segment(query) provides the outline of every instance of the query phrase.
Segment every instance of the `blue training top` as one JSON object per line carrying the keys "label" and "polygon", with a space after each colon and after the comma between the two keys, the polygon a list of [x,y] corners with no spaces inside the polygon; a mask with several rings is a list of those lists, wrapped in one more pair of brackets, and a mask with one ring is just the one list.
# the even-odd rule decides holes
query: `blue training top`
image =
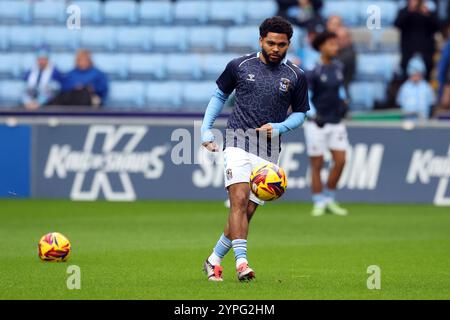
{"label": "blue training top", "polygon": [[308,81],[308,87],[310,91],[312,104],[316,110],[316,117],[324,123],[339,123],[344,116],[342,100],[345,96],[345,91],[343,88],[343,65],[338,61],[334,61],[331,63],[326,65],[319,61],[312,70],[307,72],[306,74]]}

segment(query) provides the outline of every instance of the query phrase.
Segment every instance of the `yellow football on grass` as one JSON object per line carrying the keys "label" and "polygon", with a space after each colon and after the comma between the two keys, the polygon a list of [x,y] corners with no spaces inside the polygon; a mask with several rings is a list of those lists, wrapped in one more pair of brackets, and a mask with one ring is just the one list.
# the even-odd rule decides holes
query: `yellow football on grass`
{"label": "yellow football on grass", "polygon": [[66,261],[69,257],[71,250],[71,246],[70,242],[67,237],[57,232],[53,232],[45,235],[41,238],[38,244],[38,250],[39,258],[44,261],[61,262]]}

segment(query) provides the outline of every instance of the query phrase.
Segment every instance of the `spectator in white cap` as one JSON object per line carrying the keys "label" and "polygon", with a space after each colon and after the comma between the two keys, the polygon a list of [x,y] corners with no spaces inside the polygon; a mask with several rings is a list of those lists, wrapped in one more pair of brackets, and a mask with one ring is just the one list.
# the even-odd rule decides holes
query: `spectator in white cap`
{"label": "spectator in white cap", "polygon": [[425,64],[420,56],[417,55],[410,59],[407,68],[408,80],[401,86],[397,98],[397,102],[405,113],[411,114],[415,114],[421,118],[429,118],[431,113],[432,107],[436,101],[435,94],[431,86],[424,78],[426,72],[426,68]]}
{"label": "spectator in white cap", "polygon": [[58,92],[61,86],[63,76],[49,60],[49,50],[44,46],[37,51],[37,64],[25,75],[26,86],[26,90],[23,96],[22,101],[25,108],[29,110],[34,110],[47,104]]}

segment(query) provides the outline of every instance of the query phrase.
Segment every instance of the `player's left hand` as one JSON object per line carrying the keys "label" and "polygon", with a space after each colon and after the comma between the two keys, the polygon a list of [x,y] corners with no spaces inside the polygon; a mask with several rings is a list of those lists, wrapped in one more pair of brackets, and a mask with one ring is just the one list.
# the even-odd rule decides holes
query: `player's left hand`
{"label": "player's left hand", "polygon": [[208,151],[213,152],[218,152],[219,150],[219,148],[217,144],[211,141],[212,142],[206,142],[202,143],[203,147],[205,147]]}
{"label": "player's left hand", "polygon": [[266,131],[267,133],[267,137],[272,137],[272,133],[273,129],[272,125],[268,124],[265,124],[259,128],[256,128],[256,131]]}

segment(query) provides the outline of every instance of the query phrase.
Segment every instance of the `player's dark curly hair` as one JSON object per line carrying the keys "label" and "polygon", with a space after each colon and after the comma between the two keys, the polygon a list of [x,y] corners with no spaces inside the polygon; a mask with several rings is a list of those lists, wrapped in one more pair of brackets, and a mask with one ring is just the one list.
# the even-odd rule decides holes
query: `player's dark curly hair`
{"label": "player's dark curly hair", "polygon": [[335,38],[337,38],[337,36],[334,32],[324,31],[326,32],[319,33],[314,39],[312,43],[312,47],[317,51],[320,51],[320,48],[322,45],[323,44],[330,39]]}
{"label": "player's dark curly hair", "polygon": [[285,19],[279,16],[273,16],[275,17],[265,19],[259,28],[260,35],[262,38],[266,37],[269,32],[284,34],[286,34],[289,40],[290,40],[293,34],[293,29],[291,24]]}

